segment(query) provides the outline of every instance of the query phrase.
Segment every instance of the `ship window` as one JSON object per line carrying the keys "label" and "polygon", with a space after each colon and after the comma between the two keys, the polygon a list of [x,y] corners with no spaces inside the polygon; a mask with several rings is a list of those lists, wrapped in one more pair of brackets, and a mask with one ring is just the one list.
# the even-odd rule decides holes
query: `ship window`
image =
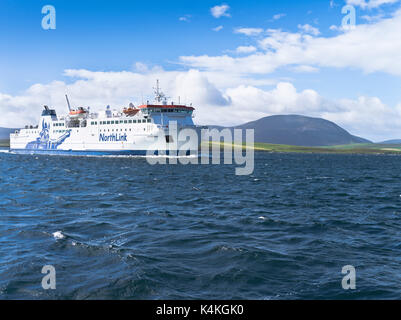
{"label": "ship window", "polygon": [[125,125],[128,121],[126,120],[124,120]]}
{"label": "ship window", "polygon": [[111,124],[114,124],[114,121],[111,121]]}
{"label": "ship window", "polygon": [[110,121],[107,121],[108,126],[110,123]]}
{"label": "ship window", "polygon": [[133,120],[133,123],[136,123],[137,121],[138,120]]}
{"label": "ship window", "polygon": [[[132,120],[129,120],[129,123],[132,123]],[[135,120],[134,119],[134,121],[135,121]]]}
{"label": "ship window", "polygon": [[147,119],[147,122],[150,123],[151,123],[151,119]]}
{"label": "ship window", "polygon": [[120,119],[120,123],[123,123],[125,121],[121,120]]}

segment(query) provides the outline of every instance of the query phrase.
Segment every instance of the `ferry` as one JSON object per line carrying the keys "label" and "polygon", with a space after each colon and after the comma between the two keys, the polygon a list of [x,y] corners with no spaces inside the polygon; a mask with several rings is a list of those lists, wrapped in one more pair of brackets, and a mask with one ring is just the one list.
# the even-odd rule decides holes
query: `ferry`
{"label": "ferry", "polygon": [[[201,127],[195,125],[193,121],[195,108],[191,105],[168,103],[166,95],[160,90],[159,81],[156,83],[154,104],[148,102],[137,107],[132,104],[120,110],[111,110],[110,105],[100,112],[91,112],[89,107],[72,108],[66,94],[67,105],[70,112],[66,115],[58,116],[55,110],[45,106],[37,126],[27,126],[10,134],[10,151],[15,153],[38,154],[107,155],[180,155],[179,150],[187,150],[185,154],[190,155],[197,154],[201,140],[200,135]],[[177,138],[183,129],[194,129],[199,138],[186,141]]]}

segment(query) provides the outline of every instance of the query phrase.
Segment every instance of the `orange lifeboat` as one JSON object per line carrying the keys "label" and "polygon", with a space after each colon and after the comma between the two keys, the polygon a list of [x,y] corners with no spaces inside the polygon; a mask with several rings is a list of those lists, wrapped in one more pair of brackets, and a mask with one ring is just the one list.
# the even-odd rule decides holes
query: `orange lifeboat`
{"label": "orange lifeboat", "polygon": [[135,108],[133,104],[131,102],[129,106],[130,107],[123,109],[123,113],[128,116],[132,116],[136,115],[139,111],[139,109]]}
{"label": "orange lifeboat", "polygon": [[69,115],[73,117],[77,117],[85,115],[87,112],[84,108],[80,107],[79,108],[75,110],[71,110],[69,113]]}

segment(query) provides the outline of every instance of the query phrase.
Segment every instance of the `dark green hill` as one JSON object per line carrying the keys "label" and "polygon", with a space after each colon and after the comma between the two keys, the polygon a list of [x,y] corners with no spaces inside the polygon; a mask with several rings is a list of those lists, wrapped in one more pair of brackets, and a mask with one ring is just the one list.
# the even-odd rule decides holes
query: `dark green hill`
{"label": "dark green hill", "polygon": [[266,117],[238,126],[229,128],[232,129],[236,128],[243,129],[255,129],[255,142],[277,144],[300,146],[328,146],[352,144],[365,143],[371,143],[370,141],[353,135],[334,123],[330,121],[319,118],[315,118],[297,115],[278,115]]}

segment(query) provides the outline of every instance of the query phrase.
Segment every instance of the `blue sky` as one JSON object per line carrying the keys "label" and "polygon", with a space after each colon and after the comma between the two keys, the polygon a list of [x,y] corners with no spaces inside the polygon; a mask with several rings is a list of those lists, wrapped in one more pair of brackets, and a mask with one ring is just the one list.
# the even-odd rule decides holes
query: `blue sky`
{"label": "blue sky", "polygon": [[[0,68],[6,75],[1,81],[0,90],[14,92],[36,82],[43,82],[60,77],[65,68],[84,68],[92,70],[129,70],[136,61],[160,65],[167,69],[176,69],[177,56],[186,55],[199,55],[203,54],[216,55],[250,41],[233,32],[234,28],[251,24],[256,27],[296,29],[299,23],[312,23],[316,18],[327,25],[337,23],[341,17],[338,10],[331,10],[328,1],[261,1],[257,0],[245,1],[230,1],[230,19],[225,18],[215,19],[210,13],[210,8],[219,3],[215,1],[157,1],[59,1],[30,1],[3,0],[0,4],[0,26],[3,31],[0,36],[0,40],[5,47],[1,51]],[[41,7],[50,3],[56,8],[57,30],[45,31],[41,28]],[[271,22],[273,15],[283,13],[287,15],[282,19]],[[215,32],[211,29],[223,24],[224,28],[221,32]],[[189,15],[189,22],[178,20]]]}
{"label": "blue sky", "polygon": [[[191,1],[178,0],[174,1],[62,1],[58,0],[40,1],[1,0],[0,7],[0,94],[7,95],[7,100],[0,100],[0,108],[6,109],[14,116],[23,112],[23,106],[16,103],[33,94],[33,86],[38,101],[45,101],[45,97],[37,87],[52,88],[52,83],[59,81],[72,92],[79,81],[100,81],[93,78],[96,72],[117,74],[121,73],[146,74],[149,80],[166,75],[170,82],[192,70],[200,71],[189,75],[194,82],[206,86],[205,97],[195,91],[199,103],[207,102],[208,108],[198,110],[204,122],[235,123],[278,112],[295,112],[315,116],[325,116],[357,134],[379,139],[383,137],[401,137],[401,132],[385,129],[391,124],[381,119],[381,131],[370,134],[367,126],[353,122],[351,118],[356,116],[344,111],[345,105],[350,109],[352,104],[365,101],[376,103],[379,111],[385,104],[389,118],[394,118],[389,110],[401,104],[400,75],[397,64],[393,71],[388,57],[401,55],[392,46],[391,38],[380,47],[390,47],[387,52],[370,53],[375,50],[374,44],[360,43],[368,49],[358,52],[352,48],[353,60],[347,58],[346,45],[339,45],[339,63],[334,54],[330,61],[325,61],[324,54],[316,51],[322,41],[346,43],[352,35],[338,29],[344,16],[340,11],[347,2],[356,8],[357,29],[365,28],[373,34],[393,19],[401,6],[398,0],[326,0],[294,1],[289,0],[255,1],[211,1],[207,0]],[[209,109],[220,107],[213,105],[214,90],[219,91],[236,116],[230,119],[210,119],[204,114],[210,114]],[[295,98],[301,101],[290,108],[282,107],[276,96],[277,84],[282,82],[291,84],[297,92]],[[241,112],[247,107],[239,104],[240,88],[245,87],[256,94],[254,98],[261,97],[260,109],[249,109],[249,116]],[[41,10],[44,5],[53,5],[56,10],[56,30],[43,30],[41,26],[42,15]],[[319,96],[321,108],[305,109],[302,100],[310,97],[310,89]],[[265,54],[266,71],[258,72],[252,64],[252,57],[258,59]],[[77,101],[97,105],[101,102],[84,98],[84,91],[75,96]],[[211,9],[217,6],[227,6],[221,17],[213,16]],[[262,47],[265,39],[274,39],[280,43],[279,47]],[[307,53],[298,61],[297,57],[285,58],[302,49]],[[373,71],[364,59],[365,52],[372,56]],[[120,102],[114,89],[110,89],[111,102]],[[240,33],[241,28],[259,30],[257,34]],[[66,73],[65,70],[85,70],[94,74],[74,72]],[[166,87],[175,93],[181,90],[169,84]],[[238,47],[246,47],[249,52],[240,54]],[[261,109],[265,103],[272,103],[266,110]],[[336,105],[339,113],[335,114],[331,105]],[[138,92],[134,92],[131,99],[137,99]],[[300,35],[302,40],[290,40]],[[8,125],[4,119],[0,125]],[[286,52],[288,45],[294,46]],[[190,95],[192,90],[184,89]],[[18,121],[8,121],[13,125]]]}

